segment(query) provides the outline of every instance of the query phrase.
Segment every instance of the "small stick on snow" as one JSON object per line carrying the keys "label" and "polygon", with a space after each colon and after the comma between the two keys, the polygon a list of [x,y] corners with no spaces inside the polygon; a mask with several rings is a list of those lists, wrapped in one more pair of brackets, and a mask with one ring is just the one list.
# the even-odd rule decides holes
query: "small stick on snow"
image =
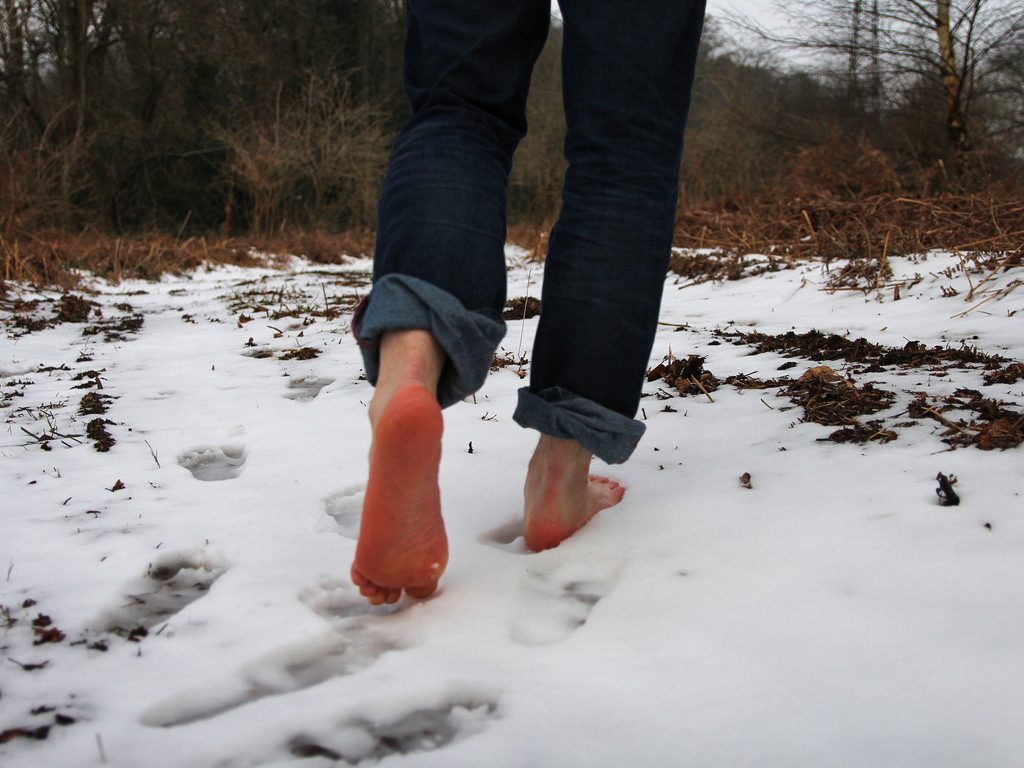
{"label": "small stick on snow", "polygon": [[691,376],[691,382],[695,384],[703,393],[709,400],[709,401],[713,403],[716,401],[714,399],[697,378]]}

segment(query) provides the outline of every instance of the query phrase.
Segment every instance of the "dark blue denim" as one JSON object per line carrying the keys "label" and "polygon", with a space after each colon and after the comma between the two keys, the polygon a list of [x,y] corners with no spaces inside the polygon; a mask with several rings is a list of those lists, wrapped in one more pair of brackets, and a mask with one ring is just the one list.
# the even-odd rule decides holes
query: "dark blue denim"
{"label": "dark blue denim", "polygon": [[[683,137],[704,13],[704,0],[562,0],[564,104],[567,122],[565,152],[568,164],[559,219],[551,234],[545,270],[540,321],[532,358],[530,386],[521,391],[515,421],[544,433],[577,441],[604,461],[618,463],[630,456],[645,428],[634,419],[653,342],[673,232]],[[504,329],[506,202],[512,156],[526,129],[525,104],[532,68],[549,31],[549,0],[409,0],[403,77],[413,113],[395,143],[379,207],[373,287],[357,328],[371,382],[377,378],[376,340],[386,329],[429,328],[448,356],[437,398],[446,406],[481,385]]]}

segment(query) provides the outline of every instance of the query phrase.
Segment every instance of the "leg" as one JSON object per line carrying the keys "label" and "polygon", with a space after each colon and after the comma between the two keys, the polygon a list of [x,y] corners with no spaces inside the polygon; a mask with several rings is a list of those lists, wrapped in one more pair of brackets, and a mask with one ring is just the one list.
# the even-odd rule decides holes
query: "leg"
{"label": "leg", "polygon": [[[563,82],[567,124],[566,155],[569,162],[560,216],[551,237],[529,390],[521,391],[516,421],[545,433],[532,460],[526,486],[526,542],[532,549],[553,546],[584,524],[596,511],[620,500],[624,489],[603,478],[587,478],[591,452],[611,464],[628,459],[644,429],[634,418],[655,332],[673,232],[683,134],[703,20],[704,0],[660,0],[643,3],[614,0],[597,4],[583,0],[561,0],[564,21]],[[576,490],[552,507],[553,487],[567,476]],[[559,453],[549,450],[548,437],[560,438],[574,446]]]}
{"label": "leg", "polygon": [[532,66],[548,32],[549,7],[544,0],[510,3],[493,0],[409,0],[404,77],[413,112],[395,143],[379,207],[373,290],[352,323],[363,350],[368,378],[377,387],[369,412],[373,432],[369,478],[351,577],[371,603],[396,602],[403,591],[420,598],[432,594],[448,560],[437,482],[443,424],[440,409],[467,396],[482,384],[505,326],[500,319],[505,297],[504,241],[507,180],[513,151],[525,131],[525,102]]}

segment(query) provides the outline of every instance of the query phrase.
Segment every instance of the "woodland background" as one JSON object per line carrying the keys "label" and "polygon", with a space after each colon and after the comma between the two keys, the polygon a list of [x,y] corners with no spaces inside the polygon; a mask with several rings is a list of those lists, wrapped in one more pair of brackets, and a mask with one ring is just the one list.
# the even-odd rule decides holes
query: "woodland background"
{"label": "woodland background", "polygon": [[[250,245],[328,259],[371,248],[375,205],[390,143],[408,111],[399,81],[405,3],[394,0],[0,0],[0,248],[4,278],[60,283],[75,266],[118,277],[126,272],[144,276],[205,259],[244,259]],[[768,248],[829,258],[874,255],[931,247],[1021,250],[1024,229],[1024,6],[997,0],[796,0],[785,4],[793,33],[733,36],[743,23],[709,17],[701,52],[682,173],[677,244],[742,249]],[[557,215],[563,165],[559,71],[560,27],[554,18],[548,43],[535,68],[529,106],[530,132],[519,149],[510,186],[511,236],[541,254],[547,225]]]}

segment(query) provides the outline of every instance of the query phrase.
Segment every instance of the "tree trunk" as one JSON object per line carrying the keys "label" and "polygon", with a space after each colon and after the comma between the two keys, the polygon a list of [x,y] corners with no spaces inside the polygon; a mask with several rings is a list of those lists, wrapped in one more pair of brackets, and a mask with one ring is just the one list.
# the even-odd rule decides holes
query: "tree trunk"
{"label": "tree trunk", "polygon": [[962,107],[963,81],[958,68],[953,36],[950,25],[950,0],[937,0],[936,29],[939,47],[941,80],[944,97],[946,131],[955,153],[959,155],[967,151],[970,147],[969,137]]}

